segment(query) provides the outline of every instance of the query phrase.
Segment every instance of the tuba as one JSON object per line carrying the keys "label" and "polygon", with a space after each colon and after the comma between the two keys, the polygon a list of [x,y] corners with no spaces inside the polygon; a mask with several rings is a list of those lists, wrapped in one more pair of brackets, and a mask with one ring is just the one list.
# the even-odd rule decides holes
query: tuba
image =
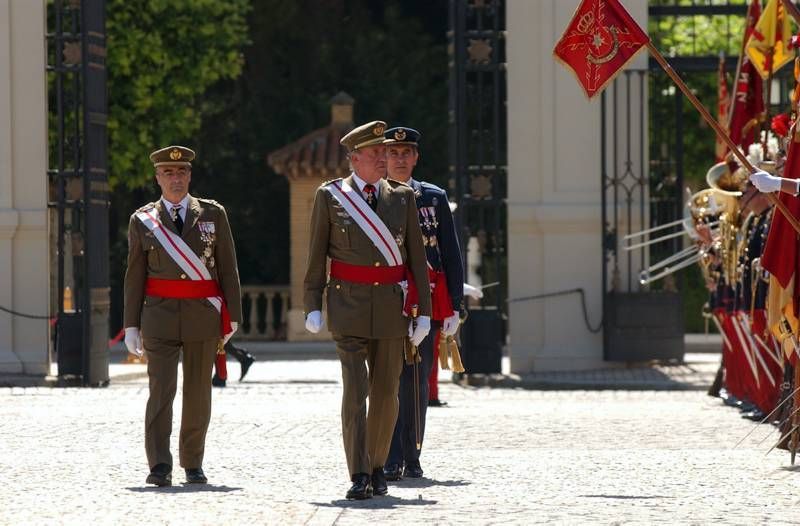
{"label": "tuba", "polygon": [[715,193],[715,198],[719,203],[722,210],[719,216],[719,245],[723,276],[727,285],[734,285],[740,278],[739,259],[744,246],[743,240],[746,231],[739,205],[739,198],[743,194],[748,178],[747,170],[733,163],[721,162],[711,167],[706,175],[706,182]]}

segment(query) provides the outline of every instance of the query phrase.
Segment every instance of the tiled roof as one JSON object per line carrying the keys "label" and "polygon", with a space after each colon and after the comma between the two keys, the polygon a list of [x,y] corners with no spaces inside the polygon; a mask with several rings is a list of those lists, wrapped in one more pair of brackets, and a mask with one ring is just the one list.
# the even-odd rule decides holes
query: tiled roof
{"label": "tiled roof", "polygon": [[292,179],[309,177],[327,179],[346,176],[349,172],[349,166],[345,148],[339,144],[340,138],[353,128],[352,124],[344,126],[333,124],[309,133],[300,139],[269,154],[267,158],[268,165],[277,173]]}

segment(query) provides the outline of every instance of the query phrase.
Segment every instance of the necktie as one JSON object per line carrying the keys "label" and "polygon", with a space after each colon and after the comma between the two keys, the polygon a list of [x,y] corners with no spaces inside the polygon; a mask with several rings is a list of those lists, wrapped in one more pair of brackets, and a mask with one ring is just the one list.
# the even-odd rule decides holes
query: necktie
{"label": "necktie", "polygon": [[177,205],[172,207],[171,212],[171,216],[177,231],[180,235],[182,232],[183,224],[184,224],[180,214],[181,205]]}
{"label": "necktie", "polygon": [[376,188],[371,184],[366,184],[363,189],[363,190],[366,195],[366,200],[369,206],[375,211],[377,206]]}

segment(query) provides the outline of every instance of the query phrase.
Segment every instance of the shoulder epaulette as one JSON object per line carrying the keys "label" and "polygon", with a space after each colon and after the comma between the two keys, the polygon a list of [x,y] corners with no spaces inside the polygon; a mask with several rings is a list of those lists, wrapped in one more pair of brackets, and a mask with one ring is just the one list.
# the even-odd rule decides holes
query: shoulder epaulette
{"label": "shoulder epaulette", "polygon": [[137,213],[153,209],[156,205],[156,202],[150,202],[141,207],[137,209],[134,213]]}
{"label": "shoulder epaulette", "polygon": [[389,178],[386,178],[387,182],[395,188],[399,186],[411,187],[408,184],[400,181]]}
{"label": "shoulder epaulette", "polygon": [[443,188],[440,187],[432,183],[431,183],[424,181],[420,181],[420,185],[423,187],[434,190],[440,191],[444,192]]}
{"label": "shoulder epaulette", "polygon": [[333,182],[343,180],[343,177],[337,177],[339,178],[335,178],[328,180],[325,181],[320,185],[323,186],[323,187],[328,185]]}
{"label": "shoulder epaulette", "polygon": [[213,199],[207,198],[197,198],[198,201],[203,203],[204,204],[210,205],[219,208],[223,208],[223,207],[220,203]]}

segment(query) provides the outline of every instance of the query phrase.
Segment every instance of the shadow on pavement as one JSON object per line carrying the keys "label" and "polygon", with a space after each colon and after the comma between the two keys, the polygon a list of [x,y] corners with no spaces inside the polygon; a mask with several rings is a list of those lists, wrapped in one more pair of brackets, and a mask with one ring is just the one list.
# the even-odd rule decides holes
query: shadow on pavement
{"label": "shadow on pavement", "polygon": [[239,487],[217,486],[209,484],[191,484],[185,483],[181,485],[177,485],[160,487],[153,486],[135,487],[128,487],[127,490],[139,493],[149,493],[153,492],[162,493],[200,493],[205,492],[218,493],[226,493],[243,490]]}
{"label": "shadow on pavement", "polygon": [[426,477],[418,478],[417,479],[405,478],[391,484],[396,484],[401,487],[412,488],[423,488],[437,486],[451,487],[466,486],[471,484],[471,482],[462,480],[453,480],[439,481],[434,479],[430,479]]}
{"label": "shadow on pavement", "polygon": [[411,506],[430,505],[437,504],[438,501],[421,499],[403,499],[398,497],[394,497],[390,496],[376,497],[363,500],[348,500],[344,499],[334,500],[330,502],[311,502],[312,505],[322,507],[333,507],[363,509],[392,509],[403,506]]}
{"label": "shadow on pavement", "polygon": [[579,497],[586,498],[618,499],[621,500],[636,500],[659,499],[672,499],[676,497],[672,496],[652,495],[616,495],[596,494],[594,495],[579,495]]}
{"label": "shadow on pavement", "polygon": [[265,380],[248,380],[247,379],[235,383],[258,385],[294,384],[308,384],[331,385],[335,385],[340,383],[340,381],[334,380],[312,379],[307,379]]}

